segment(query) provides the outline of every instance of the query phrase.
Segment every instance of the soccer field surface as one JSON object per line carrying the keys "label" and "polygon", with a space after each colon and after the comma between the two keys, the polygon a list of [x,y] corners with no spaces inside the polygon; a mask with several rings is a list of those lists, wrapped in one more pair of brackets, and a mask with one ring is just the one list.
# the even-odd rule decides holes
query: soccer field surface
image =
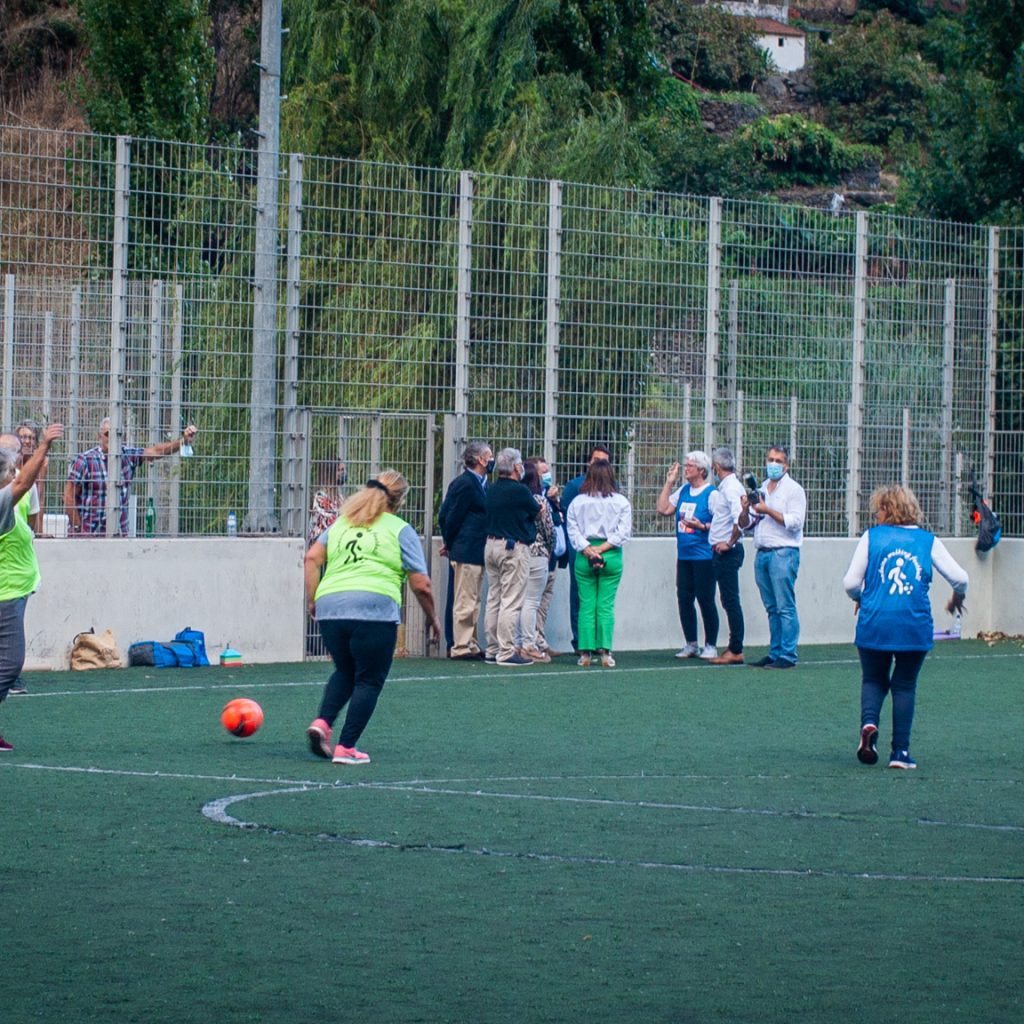
{"label": "soccer field surface", "polygon": [[[889,704],[883,714],[878,767],[858,764],[859,671],[853,647],[802,647],[800,667],[786,673],[675,662],[670,651],[621,654],[617,669],[580,669],[568,658],[522,670],[427,660],[398,660],[361,745],[373,758],[369,766],[334,765],[309,755],[303,734],[316,709],[328,666],[314,663],[223,669],[30,674],[27,693],[0,706],[0,730],[17,748],[0,756],[0,886],[5,959],[0,1021],[23,1022],[428,1022],[813,1022],[854,1020],[1012,1022],[1023,1020],[1021,923],[1024,910],[1024,651],[1019,644],[939,643],[922,671],[912,751],[921,766],[911,773],[886,769]],[[221,707],[240,695],[257,699],[266,714],[263,728],[250,739],[234,739],[218,724]]]}

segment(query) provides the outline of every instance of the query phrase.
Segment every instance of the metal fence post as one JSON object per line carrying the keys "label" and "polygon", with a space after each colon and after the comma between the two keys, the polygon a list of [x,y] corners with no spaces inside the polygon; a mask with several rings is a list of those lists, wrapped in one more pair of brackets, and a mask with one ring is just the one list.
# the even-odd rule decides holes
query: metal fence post
{"label": "metal fence post", "polygon": [[302,237],[303,156],[291,153],[289,161],[287,252],[285,301],[284,378],[283,384],[284,428],[283,475],[285,483],[282,496],[284,529],[289,536],[304,535],[306,507],[297,503],[306,491],[298,477],[300,457],[297,405],[298,399]]}
{"label": "metal fence post", "polygon": [[48,423],[55,420],[53,400],[54,366],[54,336],[55,318],[52,310],[47,310],[44,315],[43,379],[43,393],[42,412],[44,421]]}
{"label": "metal fence post", "polygon": [[988,233],[986,320],[985,347],[987,404],[984,445],[984,493],[991,499],[994,492],[995,480],[995,439],[997,427],[997,409],[996,398],[998,383],[997,372],[1000,256],[1000,229],[992,226]]}
{"label": "metal fence post", "polygon": [[453,408],[456,419],[456,445],[467,440],[469,393],[470,327],[472,255],[472,229],[474,184],[472,172],[462,171],[459,175],[457,296]]}
{"label": "metal fence post", "polygon": [[[184,313],[183,286],[177,283],[174,287],[171,320],[170,362],[170,419],[172,426],[186,426],[187,421],[183,414],[182,404],[183,390],[182,380],[183,362],[183,323]],[[179,472],[171,475],[168,497],[168,510],[167,531],[170,536],[178,536],[180,532],[180,503],[182,466],[179,461]]]}
{"label": "metal fence post", "polygon": [[[127,352],[127,289],[129,232],[128,227],[132,137],[118,135],[116,142],[111,293],[109,401],[110,424],[108,442],[106,505],[106,535],[109,539],[120,532],[120,514],[121,446],[125,437],[124,420],[124,374]],[[129,534],[133,524],[129,515]]]}
{"label": "metal fence post", "polygon": [[4,324],[3,335],[3,399],[2,412],[4,429],[9,429],[13,419],[13,393],[16,279],[14,274],[5,274]]}
{"label": "metal fence post", "polygon": [[904,406],[902,414],[902,424],[901,473],[901,484],[905,487],[910,487],[910,456],[911,434],[911,410]]}
{"label": "metal fence post", "polygon": [[940,480],[946,484],[939,489],[940,528],[947,533],[951,530],[951,488],[953,465],[953,412],[956,310],[956,280],[947,278],[944,287],[943,321],[942,388],[942,408],[940,432]]}
{"label": "metal fence post", "polygon": [[850,391],[850,401],[848,409],[848,462],[846,503],[847,536],[857,536],[859,527],[859,505],[861,491],[865,366],[866,304],[868,223],[866,212],[857,212],[856,218],[855,264]]}
{"label": "metal fence post", "polygon": [[[160,398],[162,370],[162,326],[163,304],[163,281],[153,280],[150,287],[149,346],[148,421],[149,444],[162,441],[161,405]],[[155,499],[157,492],[157,476],[161,474],[166,475],[166,469],[157,470],[152,467],[147,475],[146,497]]]}
{"label": "metal fence post", "polygon": [[244,531],[251,533],[276,533],[279,528],[274,491],[276,438],[278,267],[278,194],[280,170],[279,123],[281,48],[281,3],[277,0],[268,0],[263,5],[261,36],[259,131],[258,136],[253,308],[248,509],[243,522]]}
{"label": "metal fence post", "polygon": [[81,372],[81,355],[82,291],[78,285],[72,289],[71,298],[71,310],[69,350],[68,410],[66,428],[66,451],[74,453],[79,451]]}
{"label": "metal fence post", "polygon": [[562,182],[551,179],[549,186],[547,250],[546,343],[545,361],[544,428],[544,455],[549,464],[555,463],[558,444],[558,402],[560,311],[562,219]]}
{"label": "metal fence post", "polygon": [[721,224],[723,200],[719,197],[710,197],[708,201],[708,241],[706,295],[705,352],[704,407],[704,436],[703,441],[705,450],[711,450],[715,443],[715,407],[717,387],[721,289]]}

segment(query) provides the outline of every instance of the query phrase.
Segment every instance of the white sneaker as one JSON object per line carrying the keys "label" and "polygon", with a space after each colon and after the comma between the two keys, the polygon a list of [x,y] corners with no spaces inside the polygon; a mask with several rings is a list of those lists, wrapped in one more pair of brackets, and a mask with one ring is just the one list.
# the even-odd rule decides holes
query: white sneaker
{"label": "white sneaker", "polygon": [[676,653],[675,657],[678,659],[684,659],[697,657],[699,653],[699,649],[696,644],[687,643],[683,648]]}
{"label": "white sneaker", "polygon": [[717,647],[713,645],[705,645],[699,655],[700,658],[704,660],[709,660],[718,657]]}

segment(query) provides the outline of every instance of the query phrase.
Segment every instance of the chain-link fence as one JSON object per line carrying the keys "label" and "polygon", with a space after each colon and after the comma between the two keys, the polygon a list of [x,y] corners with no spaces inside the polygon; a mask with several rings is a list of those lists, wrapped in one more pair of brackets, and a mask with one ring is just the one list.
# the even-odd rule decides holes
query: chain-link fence
{"label": "chain-link fence", "polygon": [[856,535],[867,523],[867,497],[880,482],[907,481],[920,496],[930,527],[951,535],[970,531],[968,476],[974,472],[1013,535],[1023,533],[1024,231],[914,220],[885,213],[838,213],[787,206],[292,155],[279,161],[277,230],[259,233],[255,154],[249,150],[11,128],[0,128],[0,284],[4,426],[26,417],[67,423],[69,443],[52,462],[44,498],[47,511],[60,512],[67,453],[92,445],[104,414],[123,441],[144,445],[175,437],[188,421],[200,427],[194,457],[155,460],[136,482],[133,527],[143,529],[143,497],[155,499],[157,533],[179,536],[221,532],[234,511],[241,531],[304,534],[319,440],[301,410],[333,420],[347,411],[449,417],[448,443],[396,445],[391,459],[436,501],[467,438],[548,456],[559,479],[574,476],[591,441],[609,442],[640,533],[662,532],[653,508],[667,466],[689,449],[731,445],[743,469],[760,467],[768,443],[789,444],[794,475],[809,492],[809,534]]}

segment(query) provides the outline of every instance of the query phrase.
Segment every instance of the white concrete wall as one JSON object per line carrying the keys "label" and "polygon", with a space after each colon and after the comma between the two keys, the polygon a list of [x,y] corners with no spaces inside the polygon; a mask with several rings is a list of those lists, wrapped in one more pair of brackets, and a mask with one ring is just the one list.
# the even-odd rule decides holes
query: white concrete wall
{"label": "white concrete wall", "polygon": [[[623,577],[616,604],[615,649],[620,650],[664,649],[683,645],[676,604],[674,538],[635,539],[625,548]],[[1005,540],[993,551],[981,557],[975,553],[973,539],[945,539],[945,545],[970,575],[968,598],[962,625],[965,638],[983,630],[998,629],[1008,633],[1024,633],[1024,607],[1019,580],[1024,579],[1024,540]],[[802,549],[797,591],[802,643],[851,643],[854,633],[853,605],[842,588],[842,579],[856,546],[856,539],[807,539]],[[746,539],[744,564],[741,571],[741,598],[745,621],[745,645],[752,648],[768,646],[767,621],[754,578],[752,543]],[[571,649],[568,609],[568,571],[559,571],[546,635],[551,646],[564,652]],[[940,576],[932,585],[933,614],[937,629],[947,629],[952,623],[944,608],[952,591]],[[448,563],[435,556],[435,588],[440,594]],[[728,640],[728,623],[720,607],[719,647],[724,648]]]}
{"label": "white concrete wall", "polygon": [[35,543],[42,576],[41,588],[29,601],[26,615],[27,669],[68,669],[71,644],[78,631],[112,629],[124,658],[131,643],[146,640],[167,640],[186,625],[204,631],[211,661],[228,644],[242,654],[245,662],[301,661],[304,651],[302,539],[213,538],[188,540],[142,539],[127,540],[41,539]]}
{"label": "white concrete wall", "polygon": [[[780,72],[787,73],[800,70],[806,65],[806,38],[791,36],[780,36],[776,34],[767,33],[758,37],[755,42],[768,56]],[[778,45],[781,38],[783,45]]]}
{"label": "white concrete wall", "polygon": [[[133,641],[170,639],[177,630],[190,625],[205,632],[211,660],[227,644],[240,651],[247,663],[295,661],[303,659],[303,540],[276,538],[218,538],[187,540],[41,540],[36,543],[44,582],[29,602],[26,620],[29,669],[66,669],[73,635],[88,628],[113,629],[123,654]],[[673,649],[682,643],[674,590],[674,541],[668,537],[634,540],[625,550],[623,579],[617,601],[616,650]],[[994,551],[977,556],[973,538],[946,540],[950,551],[972,577],[963,624],[965,637],[985,629],[1024,634],[1024,540],[1004,539]],[[856,542],[842,539],[808,539],[803,546],[797,591],[802,643],[849,643],[855,628],[851,605],[840,584]],[[753,576],[753,548],[745,541],[745,561],[741,574],[741,597],[745,614],[747,647],[755,648],[767,645],[767,624]],[[557,650],[570,650],[567,571],[560,571],[548,626],[548,640]],[[940,578],[932,587],[936,627],[945,628],[950,620],[942,609],[951,591]],[[447,561],[434,557],[434,580],[441,614]],[[719,639],[723,648],[728,637],[723,613]]]}

